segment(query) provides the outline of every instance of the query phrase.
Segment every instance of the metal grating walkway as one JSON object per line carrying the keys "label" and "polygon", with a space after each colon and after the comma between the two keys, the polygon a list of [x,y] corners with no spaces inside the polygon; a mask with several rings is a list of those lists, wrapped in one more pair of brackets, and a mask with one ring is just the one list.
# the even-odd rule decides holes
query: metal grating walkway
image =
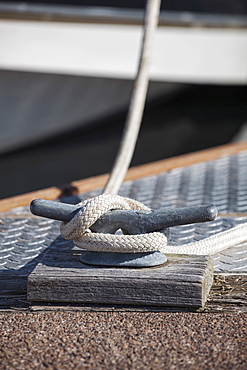
{"label": "metal grating walkway", "polygon": [[[216,221],[203,224],[179,226],[171,229],[171,243],[174,245],[198,240],[230,228],[247,221],[247,150],[233,156],[225,156],[219,159],[176,169],[156,175],[124,183],[119,194],[137,199],[153,209],[166,209],[187,206],[194,206],[204,204],[215,204],[221,215]],[[4,214],[2,218],[0,213],[0,276],[6,278],[11,277],[27,277],[40,260],[47,248],[60,249],[73,249],[73,244],[60,236],[59,229],[59,222],[38,217],[30,217],[29,207],[21,207]],[[247,273],[247,242],[228,249],[223,252],[213,256],[215,263],[215,272],[228,273]],[[97,189],[91,192],[80,194],[80,198],[84,199],[99,194],[102,189]]]}

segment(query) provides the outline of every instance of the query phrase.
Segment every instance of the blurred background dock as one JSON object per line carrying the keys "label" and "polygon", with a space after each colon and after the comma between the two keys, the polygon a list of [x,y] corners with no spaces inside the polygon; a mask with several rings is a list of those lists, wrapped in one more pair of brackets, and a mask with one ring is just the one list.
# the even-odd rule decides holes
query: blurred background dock
{"label": "blurred background dock", "polygon": [[[145,1],[120,1],[117,5],[112,1],[52,1],[0,2],[0,199],[50,186],[57,186],[91,176],[109,172],[119,143],[127,111],[140,47],[142,18]],[[244,0],[234,1],[201,1],[196,5],[192,2],[173,1],[163,2],[152,62],[149,91],[142,127],[132,165],[137,165],[231,142],[246,139],[247,105],[246,101],[247,63],[247,7]]]}

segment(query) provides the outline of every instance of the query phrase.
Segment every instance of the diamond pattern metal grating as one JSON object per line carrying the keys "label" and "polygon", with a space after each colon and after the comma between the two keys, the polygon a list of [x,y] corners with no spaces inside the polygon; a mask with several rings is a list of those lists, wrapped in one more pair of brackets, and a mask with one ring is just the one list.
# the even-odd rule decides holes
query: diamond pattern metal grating
{"label": "diamond pattern metal grating", "polygon": [[[194,206],[204,204],[215,204],[222,215],[216,221],[203,224],[179,226],[171,229],[171,244],[176,245],[202,239],[247,221],[247,150],[233,156],[225,156],[219,159],[176,169],[156,175],[124,183],[119,194],[136,199],[144,203],[152,209],[166,209],[187,206]],[[72,243],[62,238],[59,231],[60,222],[37,217],[30,217],[29,207],[21,207],[12,210],[1,218],[0,213],[0,276],[28,276],[40,260],[47,248],[60,249],[68,249],[75,248]],[[213,256],[215,264],[215,272],[238,273],[247,273],[247,242],[228,249],[223,252]],[[80,194],[80,198],[84,199],[100,194],[101,189],[97,189],[91,192]],[[230,217],[230,213],[235,213],[234,217]]]}

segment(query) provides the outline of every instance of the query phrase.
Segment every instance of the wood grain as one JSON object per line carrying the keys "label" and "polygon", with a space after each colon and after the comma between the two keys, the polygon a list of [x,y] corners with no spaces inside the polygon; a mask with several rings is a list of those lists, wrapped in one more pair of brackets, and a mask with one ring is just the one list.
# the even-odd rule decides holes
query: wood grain
{"label": "wood grain", "polygon": [[129,268],[112,268],[88,266],[79,262],[79,255],[84,252],[74,250],[59,252],[49,251],[43,258],[28,278],[27,297],[28,301],[87,303],[115,304],[148,305],[165,306],[202,307],[205,303],[213,281],[213,262],[210,256],[169,256],[168,262],[161,266],[154,268],[143,268],[139,269]]}
{"label": "wood grain", "polygon": [[[233,155],[241,151],[247,150],[247,142],[238,142],[240,143],[229,144],[210,149],[204,150],[154,162],[136,167],[130,168],[126,176],[125,181],[132,180],[161,173],[175,168],[188,166],[194,164],[215,159],[225,155]],[[33,199],[41,198],[51,200],[58,198],[61,194],[61,189],[56,187],[48,188],[0,200],[0,212],[5,212],[16,207],[29,205]],[[82,180],[72,182],[71,185],[77,188],[79,193],[89,191],[99,187],[103,187],[106,183],[108,176],[107,174],[98,176]]]}
{"label": "wood grain", "polygon": [[247,313],[247,274],[227,273],[218,274],[220,273],[214,275],[214,283],[211,290],[206,304],[202,312],[233,312],[238,313],[243,312]]}

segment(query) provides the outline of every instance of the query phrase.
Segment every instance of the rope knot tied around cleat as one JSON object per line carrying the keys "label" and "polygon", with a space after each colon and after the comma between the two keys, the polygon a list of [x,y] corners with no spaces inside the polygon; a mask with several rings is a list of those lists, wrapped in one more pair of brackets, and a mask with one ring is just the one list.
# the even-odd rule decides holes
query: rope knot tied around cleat
{"label": "rope knot tied around cleat", "polygon": [[109,210],[116,209],[122,209],[149,210],[149,208],[140,203],[133,200],[115,195],[118,191],[125,176],[132,157],[140,126],[146,97],[152,46],[155,33],[158,24],[160,4],[160,0],[148,0],[147,2],[142,45],[137,73],[126,122],[122,141],[109,179],[104,190],[104,194],[98,197],[86,201],[78,204],[83,208],[70,221],[61,225],[61,233],[66,239],[73,240],[75,245],[81,248],[96,251],[131,252],[137,252],[160,251],[164,253],[177,254],[184,254],[205,255],[214,254],[232,246],[245,242],[247,239],[247,223],[241,225],[199,241],[177,246],[171,246],[167,245],[167,239],[165,235],[160,232],[153,232],[145,234],[129,235],[120,235],[97,233],[93,233],[89,229],[99,217]]}
{"label": "rope knot tied around cleat", "polygon": [[247,223],[241,224],[235,227],[204,239],[186,244],[176,246],[172,245],[168,245],[166,235],[157,231],[148,233],[132,235],[120,235],[92,232],[89,228],[105,213],[111,210],[141,210],[152,211],[147,206],[135,200],[117,195],[104,194],[82,202],[77,205],[81,208],[70,221],[61,223],[61,233],[64,238],[72,240],[76,246],[85,250],[107,252],[130,252],[134,253],[159,251],[168,254],[208,255],[212,255],[232,246],[240,244],[247,240]]}
{"label": "rope knot tied around cleat", "polygon": [[79,203],[78,206],[82,207],[72,219],[68,223],[63,222],[61,225],[61,233],[64,238],[72,240],[77,247],[92,251],[117,252],[130,252],[134,253],[141,252],[164,251],[164,248],[167,244],[167,237],[160,232],[155,232],[133,235],[120,235],[91,232],[90,228],[97,220],[101,216],[105,213],[111,210],[151,210],[147,206],[135,200],[117,195],[102,194],[101,195]]}

